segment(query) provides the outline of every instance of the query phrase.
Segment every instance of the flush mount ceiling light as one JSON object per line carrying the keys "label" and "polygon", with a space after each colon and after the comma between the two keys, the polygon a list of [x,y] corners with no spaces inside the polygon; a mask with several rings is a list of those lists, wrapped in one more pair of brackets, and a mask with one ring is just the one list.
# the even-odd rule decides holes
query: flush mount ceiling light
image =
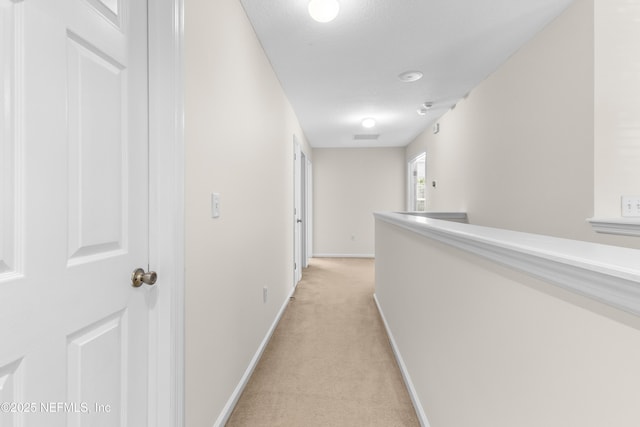
{"label": "flush mount ceiling light", "polygon": [[419,71],[415,70],[411,71],[406,71],[397,76],[403,82],[414,82],[421,79],[423,77],[423,73]]}
{"label": "flush mount ceiling light", "polygon": [[362,120],[362,126],[365,128],[371,128],[375,126],[376,124],[376,123],[375,119],[371,118],[366,118]]}
{"label": "flush mount ceiling light", "polygon": [[329,22],[335,19],[338,14],[340,6],[337,0],[311,0],[308,5],[308,11],[311,17],[315,20],[319,22],[324,23]]}

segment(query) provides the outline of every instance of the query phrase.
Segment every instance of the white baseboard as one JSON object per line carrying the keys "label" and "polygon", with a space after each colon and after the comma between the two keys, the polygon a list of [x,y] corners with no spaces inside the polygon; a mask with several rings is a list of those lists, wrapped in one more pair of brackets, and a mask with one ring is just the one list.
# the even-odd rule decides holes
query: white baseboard
{"label": "white baseboard", "polygon": [[270,339],[282,316],[296,288],[292,288],[289,294],[282,305],[274,321],[269,329],[241,379],[234,391],[228,400],[225,406],[215,422],[213,427],[221,427],[225,425],[232,413],[234,408],[238,401],[251,376],[257,365]]}
{"label": "white baseboard", "polygon": [[314,259],[315,258],[375,258],[375,254],[342,254],[328,253],[330,254],[324,253],[317,253],[313,254]]}
{"label": "white baseboard", "polygon": [[404,381],[410,396],[419,421],[422,427],[430,427],[428,420],[421,403],[419,399],[401,355],[385,317],[376,295],[374,293],[374,299],[386,330],[397,362],[401,371]]}

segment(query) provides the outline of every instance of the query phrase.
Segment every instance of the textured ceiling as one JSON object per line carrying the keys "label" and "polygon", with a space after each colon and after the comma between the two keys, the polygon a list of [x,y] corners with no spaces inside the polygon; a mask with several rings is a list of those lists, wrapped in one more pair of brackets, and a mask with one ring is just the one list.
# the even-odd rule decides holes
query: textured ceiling
{"label": "textured ceiling", "polygon": [[[324,24],[313,21],[307,13],[307,0],[240,0],[312,146],[317,147],[354,147],[405,146],[426,129],[570,4],[572,0],[340,0],[340,13],[334,21]],[[398,74],[410,70],[420,70],[425,76],[417,82],[407,83],[398,80]],[[435,106],[424,116],[419,116],[416,111],[423,102],[433,102]],[[364,117],[374,117],[378,123],[373,129],[362,129],[361,122]],[[379,134],[378,139],[354,135]]]}

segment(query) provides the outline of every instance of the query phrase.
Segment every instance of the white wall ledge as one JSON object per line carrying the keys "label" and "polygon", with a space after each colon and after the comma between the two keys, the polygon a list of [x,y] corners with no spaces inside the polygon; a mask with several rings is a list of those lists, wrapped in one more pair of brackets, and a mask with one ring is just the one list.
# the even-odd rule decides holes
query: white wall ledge
{"label": "white wall ledge", "polygon": [[599,233],[620,235],[633,236],[640,236],[640,219],[626,218],[616,218],[612,219],[600,218],[591,218],[587,220],[592,226],[595,231]]}
{"label": "white wall ledge", "polygon": [[468,220],[466,212],[440,212],[418,211],[411,211],[407,212],[398,212],[398,213],[411,215],[416,216],[420,216],[429,218],[468,223]]}
{"label": "white wall ledge", "polygon": [[483,257],[541,279],[571,291],[640,316],[640,250],[526,233],[447,221],[419,216],[396,213],[374,213],[375,218],[438,241]]}

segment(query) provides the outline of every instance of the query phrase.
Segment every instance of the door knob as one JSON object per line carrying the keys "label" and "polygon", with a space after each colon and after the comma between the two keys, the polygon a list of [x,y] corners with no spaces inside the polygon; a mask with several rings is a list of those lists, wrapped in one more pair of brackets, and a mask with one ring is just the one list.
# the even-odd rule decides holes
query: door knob
{"label": "door knob", "polygon": [[139,268],[134,270],[131,277],[133,287],[140,287],[144,283],[148,285],[155,285],[157,278],[157,273],[153,271],[145,272],[143,268]]}
{"label": "door knob", "polygon": [[302,223],[302,220],[301,219],[297,219],[296,222],[298,223]]}

